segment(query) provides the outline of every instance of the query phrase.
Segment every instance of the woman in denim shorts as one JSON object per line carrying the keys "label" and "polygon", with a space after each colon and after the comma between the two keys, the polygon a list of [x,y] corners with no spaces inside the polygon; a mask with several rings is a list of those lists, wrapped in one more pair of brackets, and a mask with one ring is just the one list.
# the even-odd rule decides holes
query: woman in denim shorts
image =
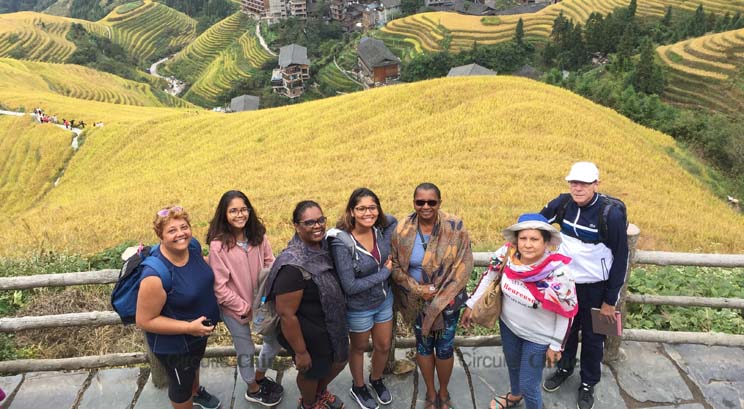
{"label": "woman in denim shorts", "polygon": [[[425,409],[449,409],[452,405],[448,385],[454,365],[454,339],[460,311],[467,299],[465,288],[473,268],[473,260],[469,236],[461,219],[440,210],[442,199],[440,191],[433,183],[423,183],[415,188],[413,204],[415,212],[410,215],[397,227],[391,243],[393,267],[392,276],[396,284],[396,300],[399,304],[399,310],[406,322],[413,324],[416,337],[417,351],[416,359],[426,386],[426,398]],[[434,380],[436,370],[440,389],[436,392]]]}
{"label": "woman in denim shorts", "polygon": [[[327,236],[335,266],[343,289],[347,298],[347,320],[350,333],[350,348],[349,365],[353,380],[350,393],[361,409],[378,409],[378,402],[385,405],[392,403],[392,396],[383,383],[382,375],[390,348],[392,339],[393,297],[388,279],[391,273],[390,246],[391,236],[398,222],[394,217],[385,215],[376,194],[367,188],[358,188],[351,193],[344,215],[337,224],[337,228],[328,231]],[[375,396],[367,388],[363,374],[364,352],[372,335],[373,352],[371,372],[368,379]]]}

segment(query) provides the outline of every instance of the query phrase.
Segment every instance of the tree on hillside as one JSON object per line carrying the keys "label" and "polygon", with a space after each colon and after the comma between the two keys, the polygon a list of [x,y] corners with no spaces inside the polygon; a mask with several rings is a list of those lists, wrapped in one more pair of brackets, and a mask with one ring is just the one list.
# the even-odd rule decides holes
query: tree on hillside
{"label": "tree on hillside", "polygon": [[520,17],[518,21],[516,26],[514,40],[517,44],[521,46],[523,45],[524,33],[524,26],[523,19]]}
{"label": "tree on hillside", "polygon": [[698,37],[704,35],[706,31],[706,23],[707,25],[706,17],[703,5],[701,3],[697,8],[694,14],[688,22],[687,27],[687,37]]}
{"label": "tree on hillside", "polygon": [[632,26],[628,25],[617,47],[616,60],[615,64],[613,64],[615,71],[622,72],[628,71],[631,67],[631,58],[636,48],[634,47],[636,34]]}
{"label": "tree on hillside", "polygon": [[637,9],[637,0],[631,0],[629,5],[627,9],[628,10],[628,14],[627,15],[628,19],[631,19],[635,17]]}
{"label": "tree on hillside", "polygon": [[609,53],[609,48],[604,17],[599,12],[593,12],[587,20],[584,30],[584,35],[587,51],[591,53],[598,52],[605,54]]}
{"label": "tree on hillside", "polygon": [[400,4],[402,16],[405,16],[417,13],[418,10],[425,5],[424,0],[401,0]]}
{"label": "tree on hillside", "polygon": [[665,13],[661,21],[661,24],[667,27],[670,27],[672,23],[672,16],[673,10],[671,6],[667,6],[665,12]]}
{"label": "tree on hillside", "polygon": [[640,47],[640,58],[632,75],[632,83],[636,90],[648,94],[662,94],[664,87],[664,80],[662,68],[656,64],[654,59],[655,53],[654,46],[650,38],[644,37]]}

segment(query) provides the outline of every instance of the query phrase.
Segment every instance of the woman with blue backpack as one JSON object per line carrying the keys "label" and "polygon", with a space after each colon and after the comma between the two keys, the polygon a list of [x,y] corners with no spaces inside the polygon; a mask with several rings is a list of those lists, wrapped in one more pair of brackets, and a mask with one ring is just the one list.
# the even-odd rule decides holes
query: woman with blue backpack
{"label": "woman with blue backpack", "polygon": [[[330,229],[326,234],[336,269],[347,300],[347,321],[349,328],[350,344],[349,365],[353,380],[350,393],[361,409],[378,409],[378,403],[385,405],[392,403],[392,395],[384,384],[382,376],[391,346],[393,330],[393,295],[389,282],[392,266],[390,256],[392,235],[397,225],[397,219],[384,213],[377,195],[367,188],[358,188],[353,191],[348,201],[344,214],[334,229]],[[373,348],[369,384],[374,391],[374,398],[367,387],[363,370],[364,354],[371,336]]]}
{"label": "woman with blue backpack", "polygon": [[213,270],[215,278],[214,291],[221,309],[223,321],[231,334],[238,358],[238,368],[241,376],[248,386],[244,398],[248,401],[270,407],[279,403],[282,397],[283,387],[265,376],[265,372],[270,366],[280,347],[274,334],[264,334],[261,352],[255,370],[254,365],[255,346],[253,342],[250,324],[254,312],[252,308],[260,274],[262,269],[270,268],[275,260],[270,243],[265,235],[266,229],[248,198],[242,191],[232,190],[222,195],[210,224],[206,239],[210,249],[209,264]]}
{"label": "woman with blue backpack", "polygon": [[164,367],[169,378],[168,395],[174,409],[191,409],[194,404],[204,409],[217,409],[220,405],[220,401],[200,386],[199,377],[200,362],[204,355],[208,339],[220,318],[220,312],[213,290],[214,274],[203,258],[200,244],[193,237],[188,213],[181,206],[169,206],[157,212],[153,222],[154,231],[160,240],[160,245],[151,255],[159,260],[167,271],[160,271],[147,265],[143,268],[137,297],[136,324],[146,332],[146,337],[150,348]]}

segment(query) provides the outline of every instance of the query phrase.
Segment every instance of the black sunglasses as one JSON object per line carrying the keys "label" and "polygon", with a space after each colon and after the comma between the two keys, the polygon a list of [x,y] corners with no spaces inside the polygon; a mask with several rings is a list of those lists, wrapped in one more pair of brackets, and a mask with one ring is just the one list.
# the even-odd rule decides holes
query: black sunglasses
{"label": "black sunglasses", "polygon": [[438,200],[414,200],[414,204],[419,207],[422,207],[427,204],[431,207],[435,207],[439,202]]}
{"label": "black sunglasses", "polygon": [[319,217],[321,218],[315,219],[310,219],[298,222],[298,224],[301,224],[306,227],[312,227],[316,224],[320,224],[318,225],[323,226],[326,224],[327,218],[324,216]]}

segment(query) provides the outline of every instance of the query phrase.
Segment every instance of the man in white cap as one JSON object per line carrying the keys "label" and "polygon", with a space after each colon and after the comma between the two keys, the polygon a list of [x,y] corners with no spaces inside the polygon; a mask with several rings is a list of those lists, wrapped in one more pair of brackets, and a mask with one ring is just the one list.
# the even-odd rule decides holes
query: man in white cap
{"label": "man in white cap", "polygon": [[575,277],[579,311],[570,328],[564,352],[555,373],[543,382],[543,388],[549,392],[556,391],[573,372],[576,362],[579,331],[583,332],[580,369],[581,385],[578,391],[578,409],[591,409],[594,405],[593,387],[600,381],[605,335],[593,333],[590,309],[599,308],[602,316],[609,320],[615,321],[615,307],[625,279],[628,260],[627,231],[627,219],[625,207],[621,201],[598,193],[599,171],[594,163],[587,162],[576,162],[565,179],[569,185],[569,192],[560,195],[545,206],[541,213],[551,223],[560,224],[562,242],[558,252],[572,258],[571,269]]}

